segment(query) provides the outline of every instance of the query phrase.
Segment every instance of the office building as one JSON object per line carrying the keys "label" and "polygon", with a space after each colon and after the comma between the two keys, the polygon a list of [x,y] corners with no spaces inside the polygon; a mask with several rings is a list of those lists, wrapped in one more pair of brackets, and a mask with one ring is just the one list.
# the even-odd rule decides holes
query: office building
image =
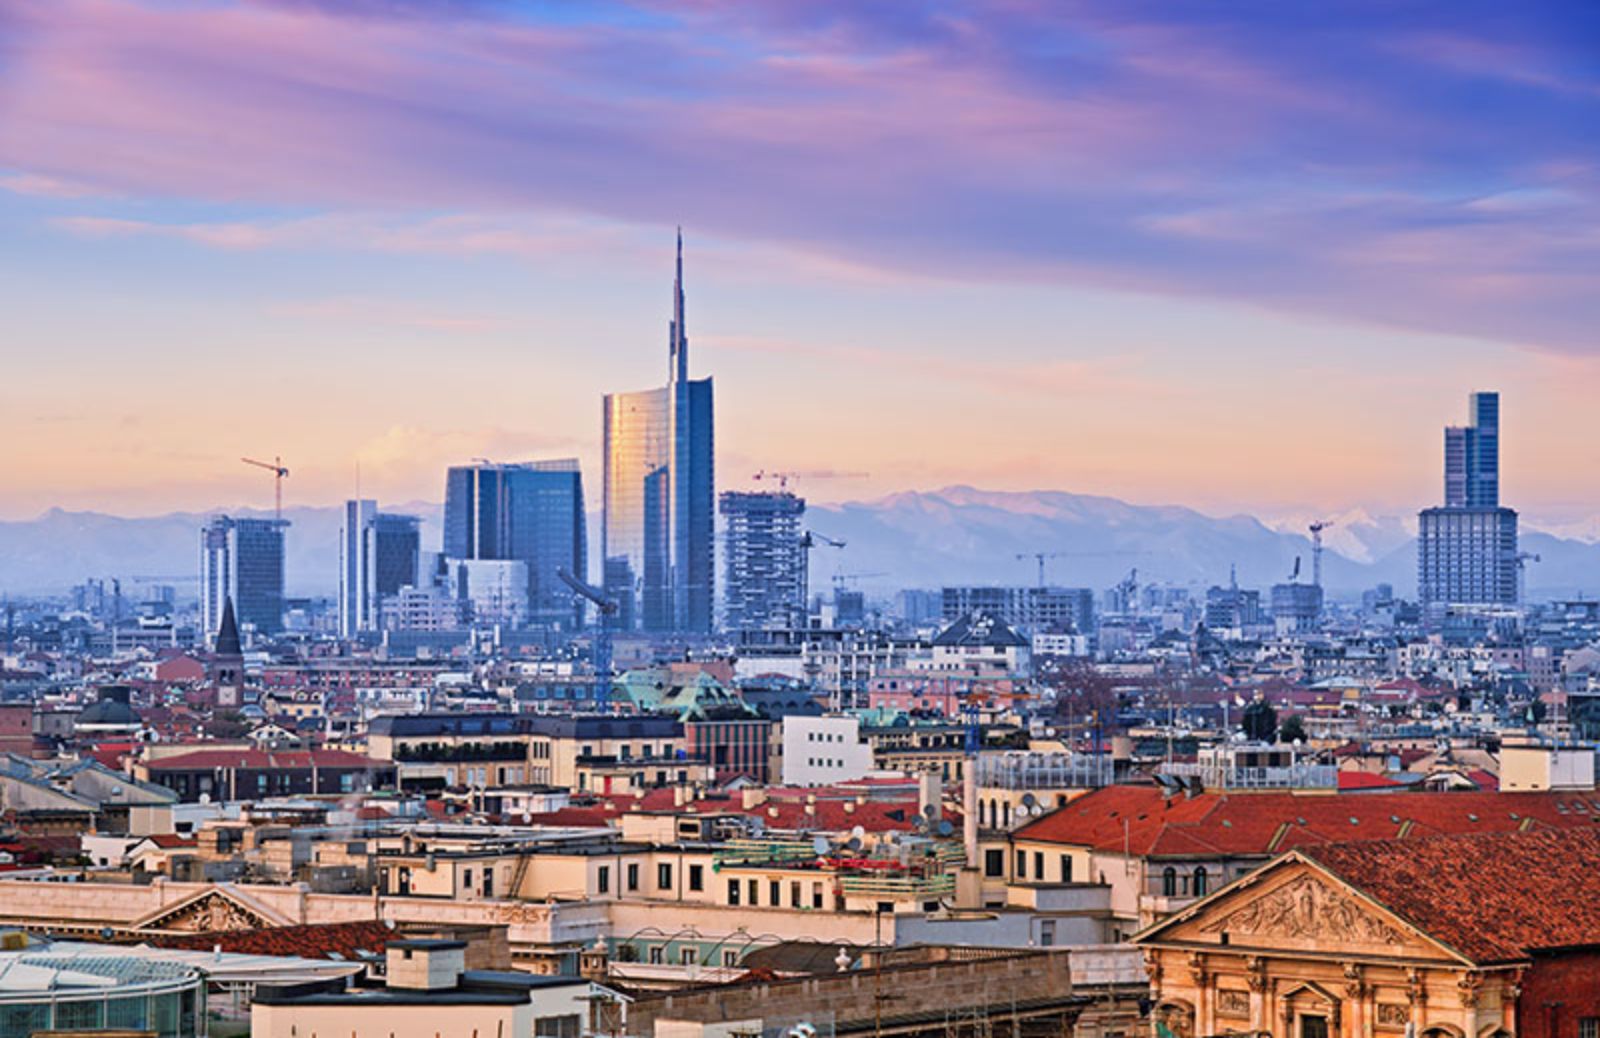
{"label": "office building", "polygon": [[725,523],[724,625],[728,630],[793,628],[803,626],[808,584],[807,550],[801,525],[805,509],[805,500],[790,492],[729,492],[720,495],[720,510]]}
{"label": "office building", "polygon": [[200,628],[208,642],[215,637],[226,601],[231,597],[239,627],[259,635],[274,636],[283,630],[285,571],[285,532],[290,522],[276,519],[236,519],[219,515],[208,522],[200,531]]}
{"label": "office building", "polygon": [[418,583],[420,548],[419,519],[411,516],[378,512],[376,501],[368,499],[347,500],[344,510],[340,542],[339,626],[341,638],[351,638],[364,631],[375,631],[382,628],[382,611],[384,599]]}
{"label": "office building", "polygon": [[678,239],[672,320],[669,324],[668,384],[658,389],[605,395],[603,406],[603,499],[602,548],[604,588],[619,603],[619,621],[651,631],[710,632],[714,597],[714,457],[713,380],[689,379],[681,234]]}
{"label": "office building", "polygon": [[1469,425],[1446,428],[1444,445],[1445,499],[1443,507],[1426,509],[1419,514],[1418,547],[1418,595],[1423,605],[1513,605],[1520,599],[1519,576],[1518,516],[1514,510],[1499,506],[1499,396],[1493,392],[1476,392],[1469,397]]}
{"label": "office building", "polygon": [[1273,585],[1271,589],[1271,611],[1275,631],[1279,634],[1289,634],[1312,630],[1316,627],[1323,610],[1324,596],[1322,586],[1312,583],[1287,582]]}
{"label": "office building", "polygon": [[482,463],[448,469],[443,538],[444,557],[453,561],[517,561],[525,564],[527,584],[522,598],[526,600],[525,624],[568,630],[583,626],[584,605],[558,576],[563,568],[581,580],[587,579],[587,533],[581,472],[575,458],[513,464]]}
{"label": "office building", "polygon": [[1496,392],[1474,392],[1469,397],[1469,425],[1445,428],[1445,507],[1495,508],[1499,506],[1499,398]]}
{"label": "office building", "polygon": [[522,560],[472,559],[451,559],[449,569],[450,589],[454,598],[468,605],[474,622],[515,628],[525,626],[529,621],[531,610],[528,590],[530,583],[528,563]]}
{"label": "office building", "polygon": [[1207,627],[1214,630],[1239,630],[1259,624],[1261,619],[1260,592],[1252,589],[1242,589],[1232,584],[1228,587],[1213,586],[1207,590],[1204,611],[1204,621]]}
{"label": "office building", "polygon": [[1419,599],[1424,604],[1493,604],[1512,605],[1518,601],[1518,519],[1516,511],[1505,508],[1431,508],[1419,513],[1418,551]]}
{"label": "office building", "polygon": [[947,586],[942,589],[942,618],[948,624],[976,612],[987,613],[1009,626],[1033,633],[1046,631],[1087,633],[1093,631],[1094,591],[1086,588],[999,586]]}

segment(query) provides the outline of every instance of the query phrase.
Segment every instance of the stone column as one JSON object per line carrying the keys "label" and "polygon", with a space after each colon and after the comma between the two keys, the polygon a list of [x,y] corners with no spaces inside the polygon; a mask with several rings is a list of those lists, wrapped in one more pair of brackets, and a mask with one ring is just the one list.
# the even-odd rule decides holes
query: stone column
{"label": "stone column", "polygon": [[1214,1019],[1214,994],[1211,985],[1213,979],[1209,972],[1203,955],[1196,952],[1189,955],[1188,964],[1195,993],[1195,1032],[1197,1036],[1215,1034]]}
{"label": "stone column", "polygon": [[1343,970],[1345,981],[1345,993],[1349,1010],[1346,1014],[1348,1038],[1365,1038],[1369,1026],[1368,1021],[1367,997],[1370,987],[1365,983],[1362,965],[1355,963],[1344,963]]}
{"label": "stone column", "polygon": [[1250,993],[1251,1014],[1250,1019],[1252,1029],[1259,1032],[1272,1030],[1272,1011],[1265,960],[1258,956],[1248,956],[1245,960],[1246,978]]}

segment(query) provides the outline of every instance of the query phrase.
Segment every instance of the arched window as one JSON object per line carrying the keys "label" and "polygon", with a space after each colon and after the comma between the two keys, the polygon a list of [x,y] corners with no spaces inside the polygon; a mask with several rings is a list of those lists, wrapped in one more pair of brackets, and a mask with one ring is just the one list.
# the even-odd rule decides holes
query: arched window
{"label": "arched window", "polygon": [[1197,897],[1204,897],[1207,893],[1207,871],[1202,865],[1195,868],[1193,875],[1193,894]]}
{"label": "arched window", "polygon": [[1162,892],[1164,897],[1175,897],[1177,894],[1177,872],[1174,867],[1168,866],[1163,870],[1162,877]]}

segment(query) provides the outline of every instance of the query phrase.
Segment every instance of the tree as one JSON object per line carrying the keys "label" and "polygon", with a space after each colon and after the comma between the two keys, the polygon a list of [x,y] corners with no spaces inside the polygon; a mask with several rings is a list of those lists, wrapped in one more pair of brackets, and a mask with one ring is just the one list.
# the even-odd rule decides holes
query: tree
{"label": "tree", "polygon": [[1260,742],[1271,742],[1277,729],[1277,712],[1264,700],[1258,699],[1249,704],[1244,711],[1241,724],[1242,730],[1249,739]]}
{"label": "tree", "polygon": [[1297,740],[1304,743],[1307,738],[1303,722],[1302,716],[1297,714],[1287,718],[1278,731],[1278,741],[1286,743],[1291,743]]}

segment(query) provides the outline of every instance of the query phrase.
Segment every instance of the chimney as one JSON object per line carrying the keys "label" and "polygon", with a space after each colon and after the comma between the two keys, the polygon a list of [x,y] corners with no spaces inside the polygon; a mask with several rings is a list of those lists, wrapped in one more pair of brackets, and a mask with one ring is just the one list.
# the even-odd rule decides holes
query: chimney
{"label": "chimney", "polygon": [[976,770],[976,760],[969,757],[964,770],[963,803],[963,835],[967,868],[976,870],[979,866],[978,821],[978,796]]}
{"label": "chimney", "polygon": [[465,941],[441,939],[405,939],[388,942],[385,950],[387,987],[397,989],[433,991],[452,990],[458,986],[461,975],[465,969]]}
{"label": "chimney", "polygon": [[919,802],[918,806],[921,816],[930,823],[937,823],[941,817],[942,788],[940,773],[935,770],[928,770],[919,773],[918,778]]}

